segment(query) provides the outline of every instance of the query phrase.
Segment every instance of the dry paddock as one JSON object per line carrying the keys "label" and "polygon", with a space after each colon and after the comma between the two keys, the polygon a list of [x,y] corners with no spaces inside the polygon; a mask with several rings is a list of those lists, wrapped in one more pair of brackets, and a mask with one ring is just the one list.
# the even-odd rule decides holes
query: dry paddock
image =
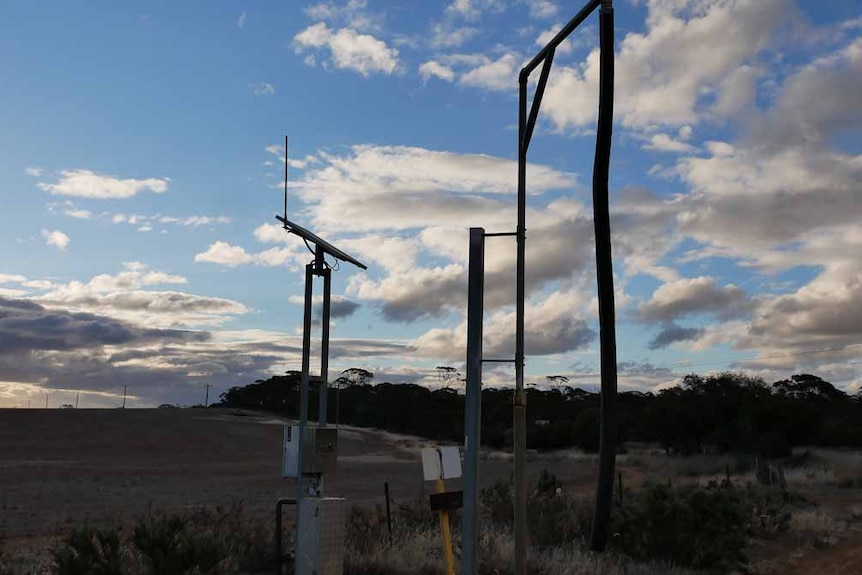
{"label": "dry paddock", "polygon": [[[281,478],[281,448],[283,421],[251,412],[211,409],[46,410],[0,409],[0,535],[6,539],[39,537],[64,531],[64,526],[86,520],[97,523],[125,523],[151,511],[180,510],[203,505],[227,505],[240,501],[248,513],[261,517],[272,517],[276,499],[293,496],[293,481]],[[413,499],[428,492],[422,478],[418,451],[425,443],[418,439],[343,426],[340,431],[339,474],[327,483],[327,493],[361,504],[382,502],[384,482],[389,482],[394,501]],[[530,466],[530,475],[535,476],[547,467],[567,483],[591,490],[595,467],[590,461],[559,458]],[[512,464],[498,454],[484,457],[481,468],[482,484],[509,476]]]}

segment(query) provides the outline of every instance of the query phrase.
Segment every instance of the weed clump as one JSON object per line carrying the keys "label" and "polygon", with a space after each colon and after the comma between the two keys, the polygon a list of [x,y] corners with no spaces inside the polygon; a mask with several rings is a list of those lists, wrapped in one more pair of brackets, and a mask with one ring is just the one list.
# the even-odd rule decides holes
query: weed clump
{"label": "weed clump", "polygon": [[85,525],[74,528],[61,540],[60,544],[52,549],[51,553],[55,566],[57,575],[123,575],[121,554],[122,542],[118,531],[114,529],[101,529]]}

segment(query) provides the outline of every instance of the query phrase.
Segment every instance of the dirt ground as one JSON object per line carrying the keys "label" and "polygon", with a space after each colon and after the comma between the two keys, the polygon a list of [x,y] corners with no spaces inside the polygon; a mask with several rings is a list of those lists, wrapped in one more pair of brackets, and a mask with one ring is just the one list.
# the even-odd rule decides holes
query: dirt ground
{"label": "dirt ground", "polygon": [[[37,544],[84,520],[94,524],[127,524],[150,511],[182,510],[200,506],[229,505],[240,501],[248,514],[261,518],[273,518],[276,499],[294,496],[294,481],[281,478],[283,420],[250,412],[223,409],[97,410],[44,410],[0,409],[0,538],[9,546]],[[427,495],[431,486],[422,480],[420,449],[430,443],[417,438],[341,425],[339,435],[339,470],[337,476],[327,480],[326,493],[361,505],[383,502],[384,482],[389,482],[394,504]],[[787,538],[769,543],[754,554],[770,573],[831,575],[862,574],[862,533],[856,524],[826,549],[800,545]],[[721,477],[724,464],[706,459],[672,460],[656,450],[644,449],[617,458],[627,488],[636,488],[645,481],[698,476],[688,481],[705,481],[711,472]],[[528,474],[533,481],[544,468],[555,474],[568,491],[592,497],[596,476],[596,458],[573,451],[531,456]],[[858,489],[841,489],[815,478],[804,491],[819,508],[837,517],[851,508],[862,507],[862,492]],[[479,470],[482,485],[510,477],[512,462],[507,453],[484,452]],[[693,473],[690,466],[716,467],[715,471]],[[452,490],[460,487],[457,481],[449,483]]]}
{"label": "dirt ground", "polygon": [[[177,510],[204,505],[227,505],[239,501],[252,516],[273,517],[276,499],[294,496],[294,480],[281,478],[283,421],[249,412],[222,409],[98,410],[48,410],[0,409],[0,536],[7,538],[31,538],[62,532],[65,525],[82,521],[123,523],[153,510]],[[339,435],[339,470],[336,477],[327,480],[326,493],[358,503],[383,502],[384,482],[389,482],[393,501],[407,501],[428,493],[428,485],[423,482],[419,451],[426,442],[410,437],[342,426]],[[592,485],[595,465],[575,465],[563,458],[532,466],[530,475],[537,476],[545,466],[569,484]],[[491,455],[481,463],[480,473],[484,484],[509,476],[512,463],[503,457]]]}

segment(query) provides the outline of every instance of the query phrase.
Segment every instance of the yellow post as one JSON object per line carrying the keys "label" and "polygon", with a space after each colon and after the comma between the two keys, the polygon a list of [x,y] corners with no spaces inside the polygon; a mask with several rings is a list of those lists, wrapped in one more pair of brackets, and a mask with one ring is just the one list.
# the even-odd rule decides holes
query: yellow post
{"label": "yellow post", "polygon": [[[448,512],[445,510],[440,510],[441,530],[443,539],[445,562],[446,560],[447,575],[455,575],[455,566],[452,546]],[[442,494],[445,490],[445,484],[443,479],[437,479],[436,484],[437,492]]]}

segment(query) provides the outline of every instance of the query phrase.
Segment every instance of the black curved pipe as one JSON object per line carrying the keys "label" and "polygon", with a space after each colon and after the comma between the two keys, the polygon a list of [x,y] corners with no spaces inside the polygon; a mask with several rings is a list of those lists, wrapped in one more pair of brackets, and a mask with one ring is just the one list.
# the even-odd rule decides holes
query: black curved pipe
{"label": "black curved pipe", "polygon": [[599,471],[590,545],[592,551],[603,552],[608,539],[613,492],[617,438],[616,408],[617,382],[614,287],[613,280],[608,185],[613,121],[614,75],[614,14],[611,0],[603,0],[599,14],[600,42],[600,67],[599,106],[593,178],[593,201],[597,272],[600,335],[601,395],[601,426]]}

